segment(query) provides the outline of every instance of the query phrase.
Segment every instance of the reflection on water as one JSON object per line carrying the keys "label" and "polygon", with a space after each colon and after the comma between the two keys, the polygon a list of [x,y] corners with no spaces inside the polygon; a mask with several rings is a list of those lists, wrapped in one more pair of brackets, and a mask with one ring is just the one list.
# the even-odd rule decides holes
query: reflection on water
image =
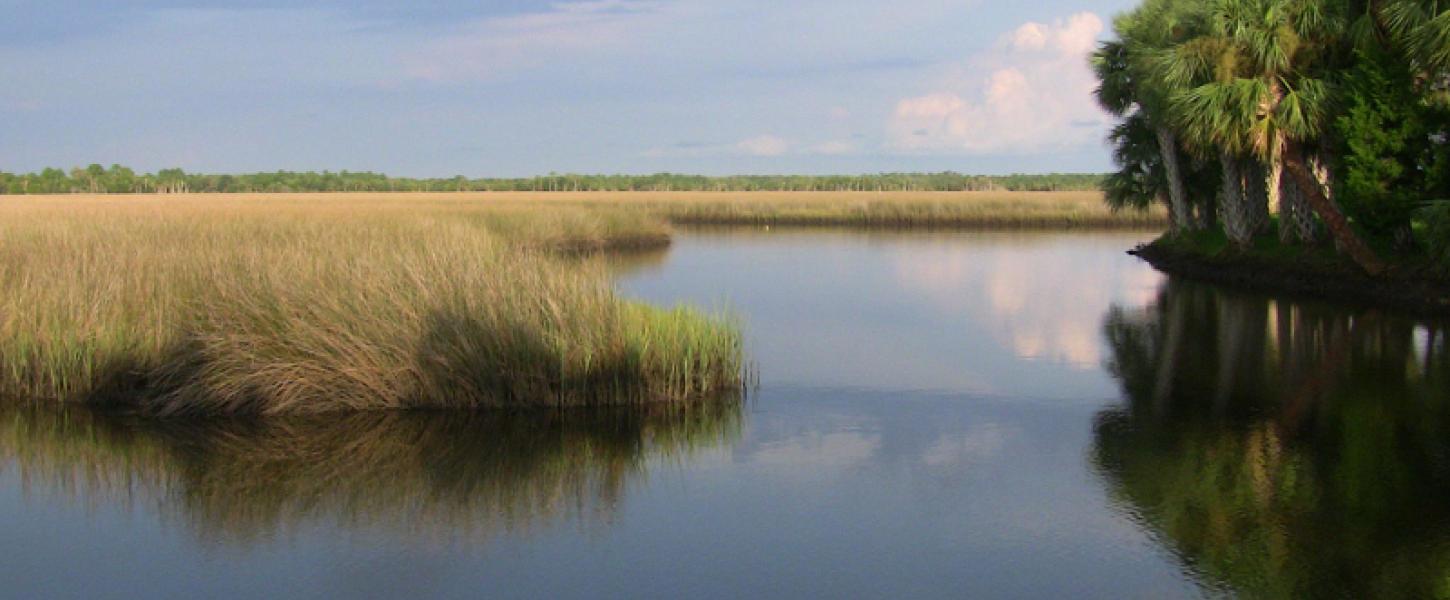
{"label": "reflection on water", "polygon": [[1443,330],[1383,314],[1269,299],[1173,280],[1148,307],[1117,307],[1108,314],[1104,330],[1113,352],[1108,367],[1122,384],[1124,403],[1097,416],[1092,456],[1115,500],[1208,585],[1253,597],[1443,597],[1450,593],[1450,421],[1450,361]]}
{"label": "reflection on water", "polygon": [[590,257],[599,260],[608,274],[615,279],[640,275],[661,269],[667,262],[669,255],[669,248],[644,248],[605,252]]}
{"label": "reflection on water", "polygon": [[959,239],[945,238],[924,247],[919,244],[907,250],[893,253],[899,282],[904,289],[919,293],[947,313],[969,311],[973,320],[988,324],[992,336],[1009,346],[1019,358],[1057,362],[1085,370],[1096,369],[1101,360],[1097,322],[1104,307],[1116,300],[1138,305],[1146,301],[1163,277],[1150,269],[1118,268],[1119,258],[1109,253],[1075,253],[1064,249],[1081,245],[1083,240],[1051,233],[1029,232],[994,238],[990,244],[963,244]]}
{"label": "reflection on water", "polygon": [[1153,295],[1163,276],[1123,252],[1154,235],[1141,232],[1078,233],[1041,231],[961,232],[860,231],[775,229],[694,230],[676,240],[664,272],[628,278],[624,292],[657,303],[691,302],[727,306],[742,316],[747,326],[747,349],[765,385],[943,392],[1098,401],[1114,389],[1099,369],[1104,348],[1099,331],[1103,313],[1114,303],[1140,304]]}
{"label": "reflection on water", "polygon": [[315,525],[475,540],[564,521],[590,522],[608,518],[632,482],[643,478],[650,459],[676,459],[734,441],[740,428],[740,403],[724,400],[685,410],[677,409],[502,413],[374,413],[249,420],[171,421],[142,420],[78,409],[9,408],[0,413],[0,467],[17,468],[27,496],[72,499],[88,503],[155,504],[166,518],[182,520],[200,539],[248,543]]}

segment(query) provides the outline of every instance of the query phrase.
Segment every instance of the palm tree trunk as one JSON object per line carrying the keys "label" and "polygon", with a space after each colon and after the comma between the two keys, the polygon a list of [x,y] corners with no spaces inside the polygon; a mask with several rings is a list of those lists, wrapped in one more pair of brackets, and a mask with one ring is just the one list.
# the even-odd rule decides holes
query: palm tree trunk
{"label": "palm tree trunk", "polygon": [[1158,192],[1154,198],[1155,202],[1163,204],[1167,209],[1170,222],[1170,234],[1178,234],[1181,230],[1180,224],[1184,217],[1176,211],[1172,203],[1167,194],[1163,192]]}
{"label": "palm tree trunk", "polygon": [[1269,195],[1269,203],[1277,212],[1278,219],[1277,234],[1281,243],[1286,245],[1294,243],[1296,239],[1294,223],[1294,210],[1292,186],[1286,186],[1291,189],[1287,192],[1284,183],[1286,179],[1283,175],[1282,160],[1272,160],[1269,165],[1267,171],[1267,187]]}
{"label": "palm tree trunk", "polygon": [[1219,209],[1220,218],[1226,235],[1237,247],[1246,248],[1252,243],[1252,229],[1248,219],[1244,194],[1241,160],[1225,153],[1221,158],[1222,178],[1222,193]]}
{"label": "palm tree trunk", "polygon": [[1317,227],[1312,210],[1305,201],[1303,192],[1292,177],[1284,176],[1280,182],[1279,215],[1279,235],[1281,242],[1287,244],[1298,243],[1312,243],[1317,237]]}
{"label": "palm tree trunk", "polygon": [[1297,229],[1295,225],[1298,206],[1296,202],[1297,189],[1283,173],[1282,161],[1276,161],[1271,168],[1270,175],[1271,201],[1276,206],[1278,219],[1277,233],[1280,243],[1286,245],[1293,244],[1298,241]]}
{"label": "palm tree trunk", "polygon": [[1265,164],[1256,159],[1245,160],[1242,170],[1244,181],[1244,196],[1251,235],[1258,235],[1266,232],[1270,223],[1269,211],[1270,201],[1270,196],[1268,188],[1269,175]]}
{"label": "palm tree trunk", "polygon": [[1178,145],[1175,134],[1166,127],[1157,127],[1156,134],[1159,148],[1169,186],[1170,211],[1173,216],[1173,226],[1176,233],[1195,228],[1187,200],[1187,195],[1178,158]]}
{"label": "palm tree trunk", "polygon": [[[1331,204],[1338,206],[1335,194],[1336,187],[1333,173],[1329,161],[1321,151],[1306,157],[1307,164],[1321,187],[1324,194]],[[1315,219],[1313,208],[1301,197],[1301,233],[1307,242],[1316,242],[1324,238],[1324,226]]]}
{"label": "palm tree trunk", "polygon": [[1364,271],[1372,276],[1377,276],[1384,272],[1386,266],[1355,232],[1342,212],[1326,195],[1318,180],[1306,164],[1298,144],[1293,141],[1286,143],[1284,151],[1284,166],[1288,173],[1296,180],[1308,203],[1326,225],[1338,244]]}
{"label": "palm tree trunk", "polygon": [[[1195,224],[1199,230],[1212,230],[1218,228],[1218,217],[1219,203],[1217,194],[1196,194],[1194,199],[1197,201],[1191,203],[1197,212]],[[1208,166],[1200,163],[1197,167],[1201,170]]]}
{"label": "palm tree trunk", "polygon": [[1219,225],[1218,213],[1219,211],[1219,198],[1217,194],[1207,194],[1202,197],[1202,203],[1198,209],[1198,219],[1199,229],[1216,229]]}

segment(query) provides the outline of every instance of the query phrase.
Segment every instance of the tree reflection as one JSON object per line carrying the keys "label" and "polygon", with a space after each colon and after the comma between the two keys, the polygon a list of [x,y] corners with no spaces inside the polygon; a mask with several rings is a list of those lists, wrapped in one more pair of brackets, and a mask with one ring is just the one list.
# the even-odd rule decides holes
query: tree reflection
{"label": "tree reflection", "polygon": [[1142,310],[1114,308],[1106,318],[1105,332],[1112,354],[1108,367],[1123,387],[1124,403],[1097,416],[1093,459],[1116,501],[1207,585],[1254,597],[1442,597],[1450,595],[1450,427],[1450,361],[1442,331],[1390,316],[1234,293],[1183,281],[1169,280],[1154,303]]}
{"label": "tree reflection", "polygon": [[166,517],[182,520],[203,539],[247,543],[313,526],[398,532],[414,536],[481,539],[571,520],[594,524],[609,518],[631,482],[644,476],[651,460],[668,460],[732,442],[739,434],[741,403],[724,400],[693,406],[558,412],[371,413],[249,420],[163,421],[130,418],[75,408],[7,408],[0,412],[0,467],[17,468],[27,494],[58,495],[87,502],[158,507]]}

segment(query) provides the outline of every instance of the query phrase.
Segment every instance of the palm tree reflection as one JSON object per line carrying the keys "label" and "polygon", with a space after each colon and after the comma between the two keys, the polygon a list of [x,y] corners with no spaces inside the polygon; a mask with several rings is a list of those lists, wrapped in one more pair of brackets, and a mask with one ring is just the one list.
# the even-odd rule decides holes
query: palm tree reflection
{"label": "palm tree reflection", "polygon": [[1450,465],[1450,360],[1441,330],[1392,316],[1228,292],[1207,286],[1170,279],[1155,302],[1143,310],[1115,308],[1106,317],[1105,334],[1113,355],[1107,366],[1123,387],[1123,403],[1097,416],[1093,461],[1115,501],[1206,584],[1253,597],[1437,597],[1450,593]]}

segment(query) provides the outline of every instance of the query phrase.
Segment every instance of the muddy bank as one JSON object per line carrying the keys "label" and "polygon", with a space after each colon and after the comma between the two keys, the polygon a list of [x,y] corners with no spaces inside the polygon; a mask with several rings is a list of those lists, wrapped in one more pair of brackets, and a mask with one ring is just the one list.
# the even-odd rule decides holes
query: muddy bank
{"label": "muddy bank", "polygon": [[1222,252],[1212,255],[1156,242],[1130,250],[1129,254],[1139,257],[1164,273],[1245,289],[1336,301],[1390,309],[1426,316],[1450,317],[1450,281],[1432,276],[1419,269],[1393,269],[1383,277],[1371,278],[1349,263],[1331,263],[1319,261],[1302,261],[1257,255],[1250,253]]}

